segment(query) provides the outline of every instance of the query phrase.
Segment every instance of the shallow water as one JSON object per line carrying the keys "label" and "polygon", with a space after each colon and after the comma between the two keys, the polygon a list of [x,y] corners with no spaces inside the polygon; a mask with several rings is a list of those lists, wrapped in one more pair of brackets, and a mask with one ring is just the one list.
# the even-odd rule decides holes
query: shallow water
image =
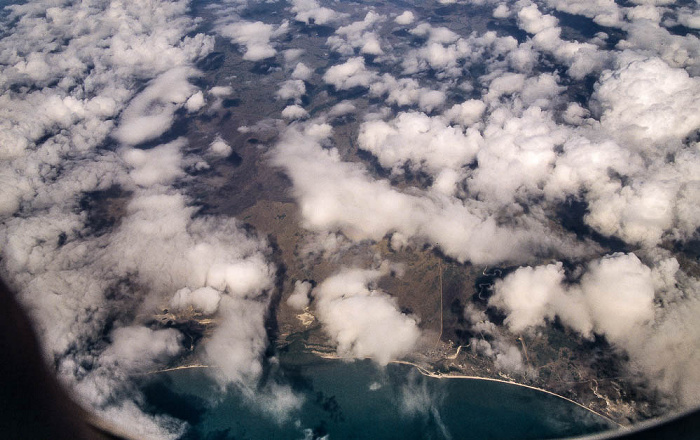
{"label": "shallow water", "polygon": [[525,439],[564,437],[596,432],[611,428],[610,422],[570,402],[552,395],[523,387],[485,380],[431,378],[421,375],[412,367],[404,365],[390,365],[382,370],[369,361],[346,362],[314,358],[307,362],[281,366],[286,383],[305,399],[303,405],[285,420],[259,409],[264,403],[248,400],[240,391],[230,390],[222,397],[205,369],[177,370],[156,375],[144,388],[151,411],[155,413],[167,413],[189,422],[190,428],[183,438],[203,439],[294,439],[327,437],[333,439]]}

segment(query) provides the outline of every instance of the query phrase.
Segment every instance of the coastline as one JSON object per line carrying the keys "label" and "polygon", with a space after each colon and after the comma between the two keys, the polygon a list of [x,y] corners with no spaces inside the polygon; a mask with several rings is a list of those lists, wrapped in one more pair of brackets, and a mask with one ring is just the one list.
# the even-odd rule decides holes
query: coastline
{"label": "coastline", "polygon": [[[589,408],[582,404],[564,396],[558,394],[541,388],[512,381],[487,377],[463,375],[450,375],[431,372],[419,365],[409,361],[401,360],[391,360],[390,364],[408,365],[414,368],[421,374],[427,377],[438,379],[454,379],[477,380],[496,382],[522,387],[544,393],[562,399],[590,412],[608,421],[619,429],[628,430],[628,427],[617,422],[609,417]],[[343,360],[351,360],[332,353],[326,353],[311,349],[311,353],[324,359]]]}
{"label": "coastline", "polygon": [[162,373],[175,371],[180,370],[192,369],[209,368],[216,368],[211,366],[202,364],[195,364],[191,365],[185,365],[174,367],[157,370],[151,371],[144,373],[144,374],[148,375]]}
{"label": "coastline", "polygon": [[[406,365],[416,369],[421,375],[436,379],[452,379],[477,380],[495,382],[521,387],[544,393],[564,400],[577,406],[595,415],[604,419],[613,425],[618,429],[625,430],[629,430],[629,427],[621,424],[607,416],[571,399],[548,390],[529,385],[507,380],[481,376],[442,374],[429,371],[424,367],[410,361],[402,360],[390,360],[389,364]],[[213,366],[202,364],[193,364],[191,365],[185,365],[146,372],[147,375],[191,369],[200,369],[217,368]],[[308,349],[308,353],[323,359],[343,361],[356,360],[361,360],[356,358],[344,358],[334,353],[321,351],[313,349]]]}

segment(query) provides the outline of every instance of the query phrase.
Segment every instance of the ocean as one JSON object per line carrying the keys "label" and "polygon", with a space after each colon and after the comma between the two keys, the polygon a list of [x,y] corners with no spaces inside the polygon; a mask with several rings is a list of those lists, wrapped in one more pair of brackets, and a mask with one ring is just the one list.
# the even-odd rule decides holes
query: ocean
{"label": "ocean", "polygon": [[271,399],[260,398],[265,393],[258,390],[253,394],[231,387],[223,391],[204,369],[184,369],[160,373],[150,377],[143,387],[148,409],[152,414],[167,414],[188,422],[188,429],[182,439],[374,439],[535,439],[558,438],[594,433],[615,427],[613,423],[569,401],[547,393],[511,384],[477,379],[442,379],[424,376],[411,366],[396,364],[380,367],[367,360],[349,362],[307,356],[303,362],[281,363],[277,381],[283,380],[282,389],[292,389],[303,401],[299,408],[285,414],[264,409],[272,406]]}

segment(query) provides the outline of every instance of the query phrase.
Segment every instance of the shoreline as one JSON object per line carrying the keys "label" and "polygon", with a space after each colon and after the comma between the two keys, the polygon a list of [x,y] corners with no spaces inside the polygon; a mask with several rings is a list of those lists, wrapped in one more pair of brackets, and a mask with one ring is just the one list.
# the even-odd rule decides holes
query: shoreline
{"label": "shoreline", "polygon": [[[536,391],[545,393],[564,400],[588,411],[606,420],[620,429],[626,430],[630,427],[628,427],[617,422],[609,417],[589,408],[582,404],[571,399],[553,392],[541,388],[512,381],[487,377],[463,375],[450,375],[431,372],[421,366],[409,361],[401,360],[391,360],[390,364],[408,365],[414,368],[421,374],[427,377],[438,379],[454,379],[481,380],[513,385],[530,389]],[[358,360],[344,358],[332,353],[327,353],[311,350],[311,353],[324,359],[341,360]]]}
{"label": "shoreline", "polygon": [[[564,400],[590,412],[606,420],[619,429],[626,430],[630,428],[617,422],[609,417],[571,399],[548,390],[529,385],[507,380],[488,377],[465,375],[456,375],[436,373],[429,371],[424,367],[410,361],[402,360],[390,360],[389,364],[406,365],[415,368],[418,372],[424,376],[436,379],[451,379],[478,380],[495,382],[522,387],[547,394]],[[197,364],[185,365],[147,372],[147,375],[191,369],[200,369],[217,368],[209,365]],[[372,360],[369,358],[360,359],[354,358],[344,358],[334,353],[324,352],[312,349],[307,352],[323,359],[344,361],[367,360]]]}
{"label": "shoreline", "polygon": [[526,388],[551,395],[574,404],[596,415],[605,419],[618,427],[618,428],[627,429],[627,427],[600,413],[594,410],[589,408],[582,404],[571,399],[553,392],[540,388],[534,386],[506,380],[486,377],[462,375],[445,375],[438,373],[432,373],[417,365],[409,361],[394,360],[389,363],[408,365],[414,367],[422,374],[428,377],[439,379],[455,379],[478,380],[497,382]]}
{"label": "shoreline", "polygon": [[186,365],[151,371],[144,373],[144,374],[148,375],[162,373],[175,371],[180,370],[192,369],[209,368],[216,368],[211,366],[202,364],[195,364],[191,365]]}

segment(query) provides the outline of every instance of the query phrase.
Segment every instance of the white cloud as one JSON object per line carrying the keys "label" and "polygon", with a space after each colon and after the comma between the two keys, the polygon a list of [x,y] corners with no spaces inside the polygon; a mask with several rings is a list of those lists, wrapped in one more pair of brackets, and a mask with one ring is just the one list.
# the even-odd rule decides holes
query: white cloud
{"label": "white cloud", "polygon": [[206,274],[206,283],[211,286],[219,290],[225,291],[233,296],[246,298],[247,297],[256,297],[263,291],[271,288],[273,275],[271,268],[267,265],[263,257],[258,254],[252,257],[244,260],[224,263],[214,263],[208,270]]}
{"label": "white cloud", "polygon": [[312,284],[307,281],[301,281],[297,280],[294,285],[294,289],[293,293],[289,296],[287,300],[287,304],[294,309],[298,310],[302,310],[309,305],[309,294],[312,288]]}
{"label": "white cloud", "polygon": [[[506,323],[511,331],[520,332],[542,325],[558,316],[562,323],[586,337],[591,337],[592,333],[603,335],[617,348],[625,351],[631,357],[627,369],[640,372],[656,387],[670,398],[684,405],[697,405],[696,381],[700,374],[695,362],[698,345],[698,331],[691,314],[699,308],[697,279],[688,278],[681,270],[675,258],[660,258],[650,267],[644,264],[633,254],[614,254],[589,263],[579,282],[574,284],[564,283],[565,275],[561,263],[544,266],[520,268],[495,284],[495,295],[490,298],[490,304],[500,308],[507,313]],[[660,308],[657,304],[660,300],[665,306]]]}
{"label": "white cloud", "polygon": [[357,48],[361,54],[375,55],[379,55],[383,54],[378,37],[375,32],[368,31],[368,29],[385,20],[385,17],[373,11],[369,11],[363,20],[355,22],[345,26],[340,27],[336,30],[335,35],[328,38],[327,43],[334,51],[347,56],[353,56]]}
{"label": "white cloud", "polygon": [[513,59],[514,63],[524,66],[528,64],[524,58],[533,56],[526,51],[526,43],[520,46],[522,53],[513,55],[519,48],[517,40],[511,36],[500,37],[494,32],[490,31],[480,35],[475,33],[466,36],[462,36],[445,27],[433,27],[425,22],[411,30],[412,34],[427,38],[423,45],[414,49],[410,49],[402,56],[401,63],[404,75],[413,75],[419,72],[433,71],[438,79],[448,82],[464,78],[464,67],[469,65],[479,63],[491,69],[503,63],[503,59]]}
{"label": "white cloud", "polygon": [[564,278],[564,272],[561,263],[534,268],[530,267],[524,267],[509,275],[495,284],[495,295],[489,299],[489,303],[506,311],[507,315],[505,322],[512,332],[521,332],[529,327],[543,325],[546,319],[553,319],[556,312],[553,304],[555,296],[561,294],[561,284]]}
{"label": "white cloud", "polygon": [[283,55],[285,63],[288,67],[292,63],[297,62],[300,57],[305,53],[305,49],[296,48],[292,48],[294,49],[289,49],[283,50]]}
{"label": "white cloud", "polygon": [[602,233],[609,236],[619,236],[627,242],[651,246],[658,244],[661,240],[665,232],[673,228],[675,196],[678,189],[675,182],[652,181],[635,183],[621,188],[619,192],[609,193],[591,201],[590,212],[586,217],[586,222]]}
{"label": "white cloud", "polygon": [[387,123],[380,120],[363,123],[358,134],[359,147],[370,152],[377,157],[381,165],[397,173],[401,173],[403,165],[408,163],[413,170],[425,169],[433,175],[446,168],[458,169],[472,161],[480,147],[483,140],[477,131],[450,126],[441,116],[429,117],[422,113],[410,112],[403,112]]}
{"label": "white cloud", "polygon": [[507,345],[501,344],[497,349],[495,353],[495,365],[499,368],[511,372],[521,372],[525,371],[525,367],[520,350],[514,345]]}
{"label": "white cloud", "polygon": [[411,53],[403,60],[404,74],[409,75],[421,71],[432,69],[445,72],[447,76],[451,76],[456,77],[460,75],[461,71],[458,66],[458,61],[467,57],[470,52],[470,49],[465,41],[461,40],[454,44],[444,45],[439,42],[434,42],[429,39],[425,46],[418,49]]}
{"label": "white cloud", "polygon": [[146,88],[132,99],[127,108],[122,112],[118,128],[113,132],[113,136],[123,144],[128,145],[136,145],[157,138],[166,132],[172,125],[174,121],[175,111],[187,102],[190,97],[195,93],[195,87],[189,83],[188,78],[197,74],[194,69],[187,67],[178,67],[162,74],[150,82]]}
{"label": "white cloud", "polygon": [[608,54],[599,50],[594,44],[574,41],[568,41],[561,38],[561,29],[558,25],[558,20],[551,14],[542,14],[536,4],[530,4],[521,8],[517,14],[519,26],[528,33],[533,34],[532,41],[535,48],[551,54],[559,61],[568,66],[568,74],[575,79],[581,79],[590,74],[601,70],[608,60]]}
{"label": "white cloud", "polygon": [[[695,13],[689,8],[659,8],[659,2],[637,2],[642,6],[624,9],[611,0],[551,0],[494,5],[494,18],[513,18],[532,37],[523,42],[492,32],[463,35],[460,29],[419,24],[409,32],[426,40],[417,47],[388,32],[398,27],[374,11],[338,30],[326,45],[348,56],[379,55],[369,69],[361,56],[328,68],[322,80],[341,91],[361,86],[387,103],[364,99],[336,103],[322,90],[311,122],[289,122],[270,152],[273,163],[287,171],[308,234],[299,251],[306,262],[320,257],[339,265],[338,256],[361,241],[389,238],[393,250],[423,245],[435,246],[454,259],[479,264],[538,263],[549,257],[579,259],[603,254],[602,248],[561,232],[554,209],[571,198],[587,206],[583,221],[600,234],[617,237],[640,250],[644,264],[632,254],[609,256],[580,267],[583,275],[571,285],[559,263],[520,269],[498,282],[492,304],[507,312],[506,326],[515,333],[544,325],[554,317],[586,338],[597,332],[630,356],[629,370],[641,372],[665,393],[675,393],[685,404],[697,402],[698,363],[698,283],[669,260],[652,260],[663,241],[695,239],[700,225],[700,151],[692,139],[697,129],[697,36],[672,34],[665,27],[683,24],[693,27]],[[184,426],[171,418],[146,416],[131,399],[130,376],[166,365],[181,350],[179,332],[144,328],[142,318],[163,307],[212,315],[219,324],[197,353],[212,369],[222,387],[234,386],[280,421],[300,402],[284,385],[256,388],[268,350],[265,324],[276,276],[264,241],[248,234],[231,218],[201,215],[181,185],[196,179],[184,170],[203,159],[186,152],[184,139],[143,151],[133,147],[168,133],[177,114],[187,118],[207,105],[215,111],[233,87],[213,86],[206,95],[187,79],[198,74],[191,64],[213,49],[214,37],[191,33],[196,27],[184,1],[111,3],[87,2],[52,7],[36,2],[11,7],[12,28],[0,42],[0,144],[0,217],[0,244],[3,274],[12,280],[35,319],[49,355],[88,406],[98,407],[112,420],[140,428],[143,436],[178,437]],[[383,271],[343,269],[312,292],[323,323],[344,356],[370,356],[382,363],[412,351],[420,334],[415,317],[401,314],[391,296],[374,288]],[[315,48],[291,49],[280,38],[290,27],[245,21],[230,14],[216,25],[254,62],[284,53],[284,69],[266,78],[278,85],[278,97],[297,104],[318,77],[300,60],[303,53],[316,58]],[[492,359],[497,368],[528,375],[519,349],[502,341],[494,324],[477,315],[471,326],[497,340],[472,339],[473,349]],[[550,8],[587,17],[627,34],[613,51],[603,35],[580,41],[568,40]],[[326,121],[348,128],[359,146],[392,171],[391,180],[374,177],[365,161],[347,161],[346,150],[333,149],[333,130]],[[345,16],[309,0],[297,0],[284,12],[305,23],[328,24]],[[288,304],[299,309],[309,304],[310,283],[298,282]],[[218,135],[209,146],[206,158],[231,155],[231,147]],[[376,341],[381,324],[399,330],[400,341]],[[311,117],[300,105],[285,107],[281,117],[291,120]],[[599,75],[592,99],[576,80]],[[103,221],[80,203],[95,203],[115,221]],[[393,22],[407,27],[416,17],[407,11]],[[421,182],[400,178],[403,170],[420,171]],[[267,121],[255,125],[275,132],[285,123]],[[110,134],[122,144],[119,149],[103,148]],[[116,328],[101,345],[105,321]],[[390,105],[410,107],[392,116]],[[240,78],[226,77],[224,84],[237,84]],[[555,74],[564,64],[568,76]],[[110,196],[90,196],[110,189]]]}
{"label": "white cloud", "polygon": [[293,79],[305,81],[310,79],[312,74],[313,74],[313,70],[307,66],[303,63],[299,62],[296,65],[291,75]]}
{"label": "white cloud", "polygon": [[499,4],[494,10],[492,14],[493,18],[506,18],[510,16],[511,12],[507,5],[505,4]]}
{"label": "white cloud", "polygon": [[536,107],[529,107],[521,116],[517,116],[502,108],[491,113],[484,132],[484,147],[479,149],[476,156],[479,165],[467,179],[472,193],[502,205],[517,199],[523,199],[540,192],[540,185],[550,177],[557,157],[556,147],[566,141],[570,134],[551,119],[551,114]]}
{"label": "white cloud", "polygon": [[[48,358],[71,388],[82,403],[140,438],[179,438],[185,424],[169,417],[144,415],[140,407],[140,396],[130,377],[165,366],[182,350],[178,331],[144,328],[143,319],[170,302],[175,294],[177,306],[188,304],[207,312],[214,310],[215,299],[208,282],[220,281],[221,302],[230,303],[216,311],[226,332],[226,320],[236,318],[242,333],[225,337],[228,343],[210,348],[263,347],[248,352],[248,364],[219,365],[228,368],[228,377],[257,381],[255,363],[261,363],[268,340],[261,321],[267,312],[274,271],[267,261],[265,243],[245,233],[232,218],[196,216],[188,198],[169,186],[184,177],[183,140],[141,151],[131,146],[159,137],[171,127],[177,109],[198,110],[205,98],[187,79],[198,74],[190,65],[213,49],[213,37],[197,34],[188,35],[196,25],[185,1],[108,3],[87,1],[50,8],[48,2],[12,6],[13,28],[0,42],[4,65],[11,66],[0,73],[0,135],[5,146],[0,171],[5,188],[0,206],[3,218],[0,235],[4,276],[17,288],[19,300],[31,311]],[[98,204],[114,219],[92,220],[93,208],[84,209],[83,203]],[[103,147],[110,133],[124,145],[116,152]],[[214,97],[231,93],[230,87],[211,89]],[[111,190],[116,196],[94,196],[95,192]],[[104,339],[105,325],[116,328]],[[228,355],[221,351],[216,359],[225,362]],[[241,366],[238,376],[230,371]]]}
{"label": "white cloud", "polygon": [[661,21],[662,11],[655,7],[651,5],[645,5],[634,7],[629,9],[625,12],[628,19],[632,21],[637,20],[649,20],[658,23]]}
{"label": "white cloud", "polygon": [[525,75],[516,73],[506,73],[493,79],[489,86],[489,90],[485,97],[488,100],[493,100],[505,95],[511,95],[521,91],[524,86],[525,80]]}
{"label": "white cloud", "polygon": [[325,7],[321,7],[316,0],[292,0],[293,7],[292,5],[291,11],[296,14],[295,17],[296,20],[308,24],[312,23],[318,25],[324,25],[333,22],[346,16],[346,15]]}
{"label": "white cloud", "polygon": [[334,118],[341,117],[353,113],[357,110],[355,106],[351,102],[347,101],[342,101],[334,105],[328,113],[329,117]]}
{"label": "white cloud", "polygon": [[222,157],[228,157],[232,152],[232,147],[219,135],[217,135],[212,142],[209,147],[210,151],[215,154]]}
{"label": "white cloud", "polygon": [[672,68],[658,58],[644,58],[628,53],[623,53],[617,69],[604,72],[594,94],[601,113],[600,117],[603,127],[615,136],[646,150],[648,142],[656,145],[677,142],[700,127],[700,82],[682,69]]}
{"label": "white cloud", "polygon": [[382,96],[386,95],[386,102],[400,106],[406,106],[416,104],[424,111],[430,112],[443,106],[446,100],[446,96],[443,91],[420,87],[419,82],[412,78],[402,78],[397,80],[391,74],[383,74],[380,80],[370,85],[370,94],[376,96]]}
{"label": "white cloud", "polygon": [[[683,407],[696,407],[700,402],[698,391],[698,385],[700,378],[700,370],[698,366],[700,348],[698,344],[700,336],[696,318],[700,308],[700,286],[695,278],[682,284],[683,293],[672,288],[663,298],[671,303],[662,310],[658,310],[655,324],[649,330],[633,339],[627,349],[632,354],[631,369],[642,371],[654,386],[666,393],[672,401],[677,402]],[[682,279],[679,274],[677,280]]]}
{"label": "white cloud", "polygon": [[282,110],[281,115],[284,119],[293,120],[304,119],[309,117],[309,113],[305,109],[299,105],[289,105]]}
{"label": "white cloud", "polygon": [[180,150],[186,143],[183,138],[170,143],[147,150],[128,148],[123,151],[122,155],[126,164],[131,167],[130,176],[136,185],[143,187],[148,187],[157,184],[170,184],[177,178],[184,176],[182,168],[182,157]]}
{"label": "white cloud", "polygon": [[692,9],[688,9],[682,8],[678,13],[677,19],[679,23],[690,28],[695,29],[700,29],[700,11],[693,11]]}
{"label": "white cloud", "polygon": [[297,79],[292,79],[286,81],[282,83],[276,94],[279,99],[288,100],[293,100],[297,103],[300,103],[302,97],[306,92],[306,88],[304,81]]}
{"label": "white cloud", "polygon": [[260,360],[267,345],[267,337],[264,325],[264,318],[267,307],[264,302],[248,301],[239,301],[228,296],[222,296],[219,305],[219,314],[225,318],[219,325],[216,332],[204,343],[204,359],[217,368],[212,372],[223,386],[234,384],[238,386],[253,386],[262,373],[262,365]]}
{"label": "white cloud", "polygon": [[614,343],[624,343],[628,340],[637,336],[637,329],[654,318],[654,289],[652,281],[652,272],[633,254],[626,255],[613,255],[590,264],[587,272],[581,280],[581,288],[589,308],[596,331],[603,333]]}
{"label": "white cloud", "polygon": [[406,10],[397,16],[394,20],[397,24],[402,25],[408,25],[412,23],[415,19],[414,15],[412,11]]}
{"label": "white cloud", "polygon": [[186,101],[185,106],[188,112],[192,113],[197,111],[203,108],[206,103],[202,90],[195,93]]}
{"label": "white cloud", "polygon": [[117,365],[125,370],[137,372],[145,372],[161,363],[162,358],[168,359],[178,354],[182,348],[180,342],[181,334],[174,329],[154,330],[144,327],[122,327],[114,330],[110,335],[112,342],[99,358],[99,363]]}
{"label": "white cloud", "polygon": [[378,78],[378,74],[366,68],[364,59],[361,57],[354,57],[343,63],[330,67],[323,76],[323,80],[327,83],[332,85],[338,90],[347,90],[356,87],[369,87],[371,83],[375,82]]}
{"label": "white cloud", "polygon": [[[311,291],[316,301],[316,308],[319,320],[323,323],[324,329],[336,342],[338,355],[345,357],[360,358],[369,357],[382,366],[390,361],[404,356],[412,351],[418,342],[420,335],[416,317],[403,314],[399,311],[395,300],[382,291],[372,287],[384,273],[380,270],[346,269],[326,279]],[[384,335],[393,335],[389,339]]]}
{"label": "white cloud", "polygon": [[415,35],[423,37],[427,37],[430,43],[445,44],[450,44],[456,42],[460,38],[458,34],[445,27],[434,27],[427,23],[421,23],[409,32]]}
{"label": "white cloud", "polygon": [[362,165],[341,161],[336,149],[324,149],[321,145],[331,134],[331,126],[309,123],[303,133],[295,125],[285,130],[273,154],[273,163],[284,168],[292,180],[305,226],[314,231],[340,231],[354,240],[372,239],[379,240],[389,233],[399,232],[408,237],[414,237],[427,243],[436,244],[447,254],[461,261],[469,260],[478,264],[531,258],[533,249],[546,249],[556,247],[563,252],[577,254],[584,251],[585,245],[574,244],[545,230],[537,222],[523,218],[524,225],[515,227],[501,226],[478,205],[451,198],[437,192],[400,191],[394,188],[385,180],[376,180],[370,177]]}
{"label": "white cloud", "polygon": [[221,297],[221,292],[211,287],[206,286],[193,290],[187,287],[181,289],[177,291],[171,300],[170,305],[175,310],[186,310],[190,307],[197,311],[201,312],[206,315],[210,315],[217,311]]}
{"label": "white cloud", "polygon": [[455,122],[466,128],[480,121],[486,109],[486,106],[484,102],[480,100],[471,99],[463,102],[462,104],[456,104],[445,112],[445,116],[452,122]]}
{"label": "white cloud", "polygon": [[557,315],[562,322],[588,339],[594,332],[605,336],[611,342],[624,348],[632,337],[654,318],[654,289],[652,271],[633,254],[613,254],[600,260],[591,262],[579,284],[569,287],[564,285],[565,275],[561,263],[535,267],[523,267],[496,283],[494,296],[489,300],[490,304],[505,310],[507,314],[506,323],[513,332],[521,332],[531,327],[546,325],[544,320],[553,320]]}
{"label": "white cloud", "polygon": [[209,91],[209,93],[216,97],[222,97],[232,95],[233,91],[232,87],[228,86],[213,86]]}
{"label": "white cloud", "polygon": [[271,43],[271,40],[279,37],[288,32],[288,22],[284,22],[277,27],[258,21],[254,22],[236,21],[236,22],[220,25],[215,29],[219,34],[230,39],[234,43],[245,47],[245,52],[243,58],[250,61],[258,61],[273,57],[278,53]]}
{"label": "white cloud", "polygon": [[614,0],[547,0],[548,5],[560,11],[583,16],[593,19],[594,22],[602,26],[615,27],[622,25],[622,17],[623,13],[622,9],[618,6]]}

